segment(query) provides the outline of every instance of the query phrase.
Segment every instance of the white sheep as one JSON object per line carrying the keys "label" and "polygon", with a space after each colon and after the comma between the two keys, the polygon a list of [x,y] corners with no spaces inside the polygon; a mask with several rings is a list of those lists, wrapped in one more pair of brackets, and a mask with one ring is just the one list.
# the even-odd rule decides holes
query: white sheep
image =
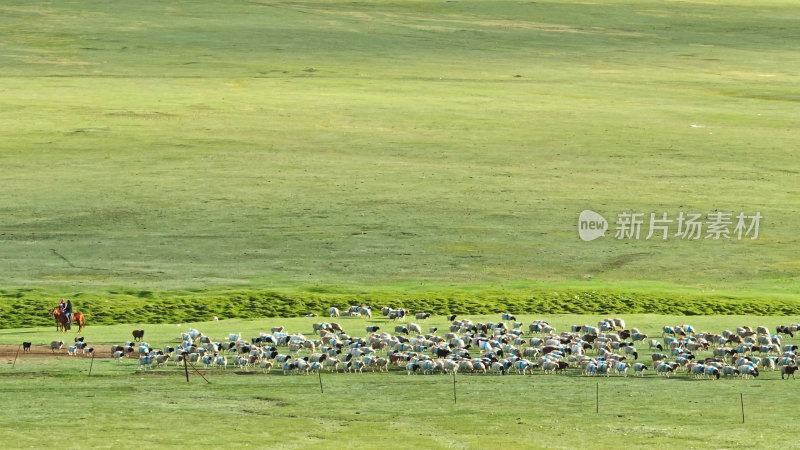
{"label": "white sheep", "polygon": [[217,356],[215,363],[216,367],[221,367],[226,370],[228,362],[227,357],[223,356]]}
{"label": "white sheep", "polygon": [[153,367],[152,366],[154,361],[154,357],[150,355],[143,355],[139,357],[138,364],[138,370],[149,369],[147,368],[152,369]]}

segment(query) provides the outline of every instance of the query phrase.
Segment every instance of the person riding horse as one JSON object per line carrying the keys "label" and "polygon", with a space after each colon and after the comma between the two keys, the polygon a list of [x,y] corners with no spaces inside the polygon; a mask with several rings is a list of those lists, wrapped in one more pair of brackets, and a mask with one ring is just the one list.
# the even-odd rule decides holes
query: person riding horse
{"label": "person riding horse", "polygon": [[72,322],[77,323],[79,327],[78,331],[83,332],[85,325],[85,315],[81,312],[73,312],[73,306],[70,300],[66,300],[62,299],[61,304],[51,309],[49,315],[55,318],[57,330],[60,330],[65,333],[70,330]]}

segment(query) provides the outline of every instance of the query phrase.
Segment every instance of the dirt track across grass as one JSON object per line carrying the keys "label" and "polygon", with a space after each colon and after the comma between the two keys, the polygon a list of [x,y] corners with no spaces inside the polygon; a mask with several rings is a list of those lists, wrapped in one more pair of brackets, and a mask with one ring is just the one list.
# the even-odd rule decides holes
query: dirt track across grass
{"label": "dirt track across grass", "polygon": [[[0,345],[0,361],[7,359],[13,360],[16,356],[18,359],[27,358],[34,358],[63,357],[70,356],[67,349],[69,345],[65,342],[63,349],[52,351],[49,345],[32,345],[29,351],[24,351],[20,345]],[[93,345],[95,358],[112,358],[110,350],[112,346],[104,345]],[[85,354],[79,349],[75,357],[89,357],[92,355]],[[17,351],[20,354],[17,356]]]}

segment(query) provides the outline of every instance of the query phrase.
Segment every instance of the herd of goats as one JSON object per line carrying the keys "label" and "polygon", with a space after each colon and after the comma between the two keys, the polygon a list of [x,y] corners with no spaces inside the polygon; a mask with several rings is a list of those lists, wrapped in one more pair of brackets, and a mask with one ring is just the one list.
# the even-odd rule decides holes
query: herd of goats
{"label": "herd of goats", "polygon": [[[282,325],[246,340],[240,333],[229,335],[225,341],[215,341],[194,328],[182,333],[180,345],[154,349],[144,341],[144,330],[133,330],[134,341],[110,348],[114,359],[138,358],[138,368],[144,370],[172,364],[183,366],[189,364],[221,368],[232,367],[290,374],[308,374],[323,371],[357,373],[368,371],[388,372],[393,369],[411,374],[532,374],[537,371],[548,374],[570,371],[588,376],[627,376],[630,371],[635,377],[653,373],[667,377],[684,372],[688,377],[717,379],[724,377],[756,378],[761,371],[780,371],[782,378],[794,377],[797,366],[797,345],[782,344],[782,336],[793,336],[800,328],[800,323],[776,327],[774,334],[764,326],[754,328],[744,326],[716,334],[696,330],[690,325],[664,326],[659,339],[652,338],[635,328],[626,328],[625,321],[619,318],[601,320],[597,325],[577,325],[559,333],[545,321],[537,320],[530,323],[526,332],[513,314],[503,313],[497,323],[476,323],[448,315],[449,327],[446,331],[431,327],[425,330],[418,324],[430,316],[424,313],[413,314],[415,322],[406,323],[411,316],[407,310],[384,307],[380,313],[390,321],[393,334],[379,326],[367,326],[363,338],[347,334],[340,322],[319,322],[313,324],[313,336],[287,333]],[[346,310],[330,309],[331,318],[346,316],[372,316],[371,308],[363,306],[353,306]],[[73,355],[87,347],[76,339],[76,345],[69,347],[68,352]],[[646,349],[650,357],[640,359],[639,351]],[[53,342],[52,349],[61,348],[62,342]]]}

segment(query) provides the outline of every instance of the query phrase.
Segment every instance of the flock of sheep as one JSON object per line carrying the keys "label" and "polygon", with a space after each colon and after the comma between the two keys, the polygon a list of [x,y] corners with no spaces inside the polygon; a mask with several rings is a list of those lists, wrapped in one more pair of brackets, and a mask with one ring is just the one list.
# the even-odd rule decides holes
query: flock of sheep
{"label": "flock of sheep", "polygon": [[[627,376],[629,372],[638,377],[652,372],[667,378],[681,372],[694,378],[757,377],[762,370],[780,370],[782,378],[794,375],[797,368],[797,345],[782,345],[782,335],[794,335],[800,325],[778,326],[774,334],[764,327],[752,328],[745,326],[715,334],[696,330],[691,325],[665,326],[659,339],[649,337],[635,328],[626,328],[624,320],[618,318],[601,320],[597,325],[573,325],[570,330],[559,333],[545,321],[532,321],[525,330],[512,314],[503,313],[497,323],[476,323],[449,315],[449,330],[424,329],[417,323],[404,323],[411,315],[405,310],[385,307],[380,310],[393,332],[374,326],[365,327],[365,336],[357,337],[346,333],[340,322],[320,322],[313,324],[312,336],[288,333],[281,326],[247,339],[239,333],[231,334],[224,341],[214,340],[194,328],[182,333],[180,345],[155,349],[144,342],[129,342],[112,348],[112,356],[119,360],[132,356],[138,358],[138,368],[143,370],[173,363],[180,366],[189,363],[208,367],[251,369],[285,374],[314,373],[321,371],[360,373],[364,371],[388,372],[393,369],[412,374],[461,373],[484,374],[532,374],[538,371],[547,374],[570,371],[588,376]],[[371,308],[363,306],[354,306],[345,311],[330,308],[331,318],[358,315],[372,317]],[[428,314],[420,313],[413,316],[419,322],[427,319]],[[650,351],[649,358],[639,359],[639,351]]]}

